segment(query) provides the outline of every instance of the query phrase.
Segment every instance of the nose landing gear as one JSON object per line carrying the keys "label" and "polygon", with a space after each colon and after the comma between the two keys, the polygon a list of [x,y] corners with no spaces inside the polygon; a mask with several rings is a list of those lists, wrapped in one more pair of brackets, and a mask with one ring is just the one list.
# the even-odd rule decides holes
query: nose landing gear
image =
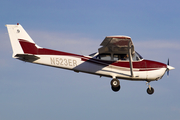
{"label": "nose landing gear", "polygon": [[154,89],[150,86],[150,82],[146,82],[147,87],[148,85],[147,92],[150,96],[151,95],[154,93]]}

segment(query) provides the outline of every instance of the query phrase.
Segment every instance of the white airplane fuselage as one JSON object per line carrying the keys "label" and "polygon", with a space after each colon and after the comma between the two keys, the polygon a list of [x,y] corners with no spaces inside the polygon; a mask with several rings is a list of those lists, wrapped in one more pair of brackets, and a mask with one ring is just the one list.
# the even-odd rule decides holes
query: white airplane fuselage
{"label": "white airplane fuselage", "polygon": [[[103,60],[97,59],[93,57],[74,54],[60,51],[53,50],[42,48],[37,48],[36,45],[25,40],[19,40],[21,47],[22,47],[25,54],[32,54],[39,58],[36,60],[24,60],[34,63],[46,65],[54,67],[62,68],[72,70],[76,72],[82,72],[89,73],[97,75],[123,79],[133,80],[142,81],[152,81],[160,79],[164,74],[166,72],[167,66],[166,64],[161,63],[142,59],[138,61],[133,61],[133,70],[134,76],[131,76],[130,69],[129,61],[123,61],[117,60],[119,61]],[[31,50],[30,48],[26,46],[31,46]]]}

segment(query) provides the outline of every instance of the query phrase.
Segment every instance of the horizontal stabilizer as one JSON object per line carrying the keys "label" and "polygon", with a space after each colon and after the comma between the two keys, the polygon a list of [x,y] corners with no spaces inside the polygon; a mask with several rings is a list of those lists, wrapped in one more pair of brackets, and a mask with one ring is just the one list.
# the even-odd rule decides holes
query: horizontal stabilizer
{"label": "horizontal stabilizer", "polygon": [[36,60],[40,59],[40,58],[34,55],[30,54],[16,54],[15,57],[16,58],[20,60],[28,62],[32,62]]}

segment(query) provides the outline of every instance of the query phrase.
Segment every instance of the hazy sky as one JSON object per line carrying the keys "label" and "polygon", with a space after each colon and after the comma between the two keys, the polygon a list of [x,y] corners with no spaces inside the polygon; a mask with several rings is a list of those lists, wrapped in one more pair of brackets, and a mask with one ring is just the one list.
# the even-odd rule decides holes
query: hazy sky
{"label": "hazy sky", "polygon": [[[179,59],[180,45],[180,1],[170,0],[125,0],[127,1],[117,0],[64,0],[3,0],[0,5],[0,96],[0,120],[81,120],[102,120],[123,119],[128,120],[132,119],[145,120],[161,120],[180,120],[180,81],[179,77],[180,65]],[[155,89],[154,95],[148,95],[146,92],[147,87],[145,82],[136,82],[120,80],[121,86],[121,90],[116,93],[111,90],[110,84],[111,78],[102,77],[81,73],[55,68],[28,63],[23,62],[12,58],[12,50],[9,38],[5,24],[15,24],[20,23],[38,45],[42,47],[81,54],[89,54],[97,51],[101,42],[106,36],[115,35],[126,35],[131,37],[135,46],[135,50],[139,52],[145,59],[149,59],[167,63],[168,57],[170,60],[170,65],[177,69],[170,71],[170,76],[165,75],[162,80],[151,82],[151,86]]]}

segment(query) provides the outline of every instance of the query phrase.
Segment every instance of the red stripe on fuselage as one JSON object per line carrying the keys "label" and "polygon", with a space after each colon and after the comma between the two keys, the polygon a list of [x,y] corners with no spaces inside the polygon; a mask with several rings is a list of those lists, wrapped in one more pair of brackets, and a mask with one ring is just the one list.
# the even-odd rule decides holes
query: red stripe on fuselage
{"label": "red stripe on fuselage", "polygon": [[[154,61],[147,60],[143,60],[141,61],[134,61],[133,64],[133,68],[137,68],[141,70],[139,71],[149,70],[153,70],[161,68],[166,68],[167,65],[166,64]],[[130,68],[130,66],[129,61],[116,61],[118,62],[114,62],[112,65],[124,67],[126,67]]]}
{"label": "red stripe on fuselage", "polygon": [[146,63],[146,67],[147,69],[151,69],[152,68],[153,69],[154,68],[158,69],[163,68],[167,68],[167,65],[163,63],[158,62],[149,60],[144,60]]}

